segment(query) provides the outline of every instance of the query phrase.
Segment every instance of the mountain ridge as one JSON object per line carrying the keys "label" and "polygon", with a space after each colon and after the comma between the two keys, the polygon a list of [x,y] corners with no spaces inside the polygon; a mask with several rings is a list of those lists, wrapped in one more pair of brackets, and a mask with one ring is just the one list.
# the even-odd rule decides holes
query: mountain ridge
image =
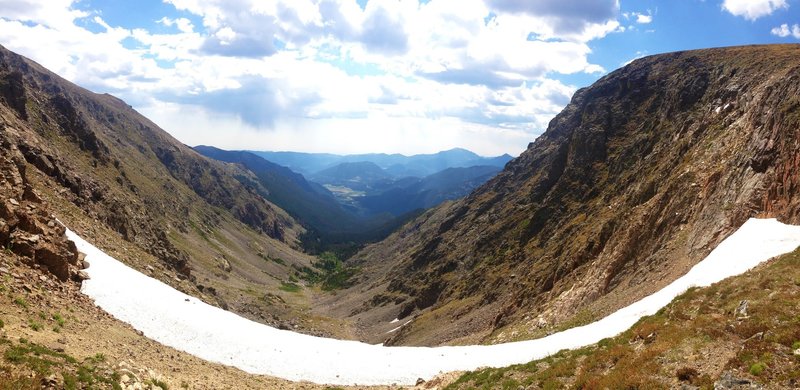
{"label": "mountain ridge", "polygon": [[253,153],[273,162],[290,168],[305,175],[312,175],[322,170],[344,162],[357,162],[368,161],[374,163],[393,175],[400,177],[409,175],[419,177],[426,176],[450,167],[464,167],[480,165],[490,165],[502,167],[505,163],[511,160],[512,156],[505,154],[493,157],[482,157],[464,148],[453,148],[453,149],[427,154],[420,154],[407,156],[399,153],[390,154],[382,153],[340,155],[325,153],[250,151]]}
{"label": "mountain ridge", "polygon": [[480,166],[461,168],[448,168],[420,179],[412,177],[396,178],[374,163],[369,161],[343,162],[318,172],[307,179],[289,168],[273,163],[254,153],[243,151],[227,151],[214,147],[201,145],[193,148],[203,155],[221,161],[238,164],[252,172],[258,178],[259,184],[243,176],[236,176],[243,183],[288,212],[309,230],[300,238],[304,247],[315,252],[333,250],[346,258],[366,242],[377,241],[384,238],[410,216],[416,215],[418,211],[466,195],[471,189],[484,182],[500,169],[492,166]]}
{"label": "mountain ridge", "polygon": [[[751,216],[776,216],[791,224],[799,220],[797,141],[800,102],[796,98],[800,86],[800,45],[777,45],[698,50],[641,58],[576,92],[568,106],[549,123],[548,130],[500,173],[462,200],[429,211],[379,244],[370,246],[352,258],[365,270],[360,289],[349,290],[330,303],[333,312],[360,320],[368,334],[389,318],[414,319],[388,339],[378,333],[370,341],[422,345],[473,342],[498,342],[548,329],[566,321],[596,318],[653,291],[684,272],[733,228]],[[356,310],[348,309],[361,301],[367,301]]]}
{"label": "mountain ridge", "polygon": [[[297,308],[312,298],[310,293],[290,294],[280,289],[300,268],[312,266],[314,258],[299,251],[301,237],[306,230],[286,212],[263,198],[252,184],[256,179],[249,171],[204,157],[176,140],[119,99],[106,94],[97,94],[70,83],[32,61],[0,47],[0,122],[3,150],[18,150],[21,160],[17,165],[26,171],[30,186],[51,205],[53,214],[66,225],[107,249],[125,248],[116,254],[132,266],[205,301],[255,320],[276,325],[294,323],[297,329],[315,333],[341,332],[337,329],[323,330],[325,324],[305,325],[309,314]],[[258,295],[242,293],[249,290],[272,294],[274,303]]]}

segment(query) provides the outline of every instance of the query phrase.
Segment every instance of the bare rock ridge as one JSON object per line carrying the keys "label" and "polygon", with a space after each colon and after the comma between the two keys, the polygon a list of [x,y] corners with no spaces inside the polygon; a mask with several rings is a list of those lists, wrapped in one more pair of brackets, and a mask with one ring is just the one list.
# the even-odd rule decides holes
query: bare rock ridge
{"label": "bare rock ridge", "polygon": [[[368,339],[396,344],[426,344],[508,341],[603,315],[657,290],[686,271],[748,217],[776,217],[787,223],[800,223],[800,45],[772,45],[701,50],[657,55],[637,60],[576,93],[567,107],[553,119],[547,129],[520,157],[510,162],[504,171],[464,199],[429,211],[385,240],[361,251],[352,260],[364,268],[362,282],[331,302],[335,314],[348,315],[361,322]],[[377,332],[394,317],[411,322],[394,333]]]}

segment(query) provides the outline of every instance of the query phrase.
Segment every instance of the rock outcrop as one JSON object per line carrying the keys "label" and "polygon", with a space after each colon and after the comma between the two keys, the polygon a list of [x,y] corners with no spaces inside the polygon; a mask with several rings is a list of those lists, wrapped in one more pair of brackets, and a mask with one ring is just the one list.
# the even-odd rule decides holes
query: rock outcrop
{"label": "rock outcrop", "polygon": [[68,240],[65,235],[65,229],[49,211],[48,207],[32,187],[26,176],[24,158],[17,148],[7,140],[4,132],[0,137],[0,200],[0,246],[5,250],[13,253],[32,265],[35,264],[47,270],[63,282],[78,274],[78,253],[74,243]]}

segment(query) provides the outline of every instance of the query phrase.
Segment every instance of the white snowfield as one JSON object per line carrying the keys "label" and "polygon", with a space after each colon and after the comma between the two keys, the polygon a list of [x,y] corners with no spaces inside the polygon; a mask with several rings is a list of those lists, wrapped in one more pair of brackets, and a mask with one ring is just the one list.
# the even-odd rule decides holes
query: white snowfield
{"label": "white snowfield", "polygon": [[563,349],[583,347],[623,332],[643,316],[653,314],[691,286],[706,286],[730,276],[738,275],[772,257],[792,251],[800,245],[800,226],[785,225],[773,219],[751,219],[685,275],[658,292],[593,323],[534,340],[486,346],[426,347],[385,347],[358,342],[315,337],[277,329],[251,321],[202,302],[132,269],[107,255],[68,230],[67,235],[87,257],[92,266],[86,270],[92,278],[84,282],[82,292],[96,300],[96,304],[109,313],[144,333],[149,338],[207,360],[237,367],[250,373],[268,375],[296,381],[302,380],[322,384],[345,385],[413,385],[418,378],[429,379],[443,372],[474,369],[486,366],[501,367],[542,358]]}

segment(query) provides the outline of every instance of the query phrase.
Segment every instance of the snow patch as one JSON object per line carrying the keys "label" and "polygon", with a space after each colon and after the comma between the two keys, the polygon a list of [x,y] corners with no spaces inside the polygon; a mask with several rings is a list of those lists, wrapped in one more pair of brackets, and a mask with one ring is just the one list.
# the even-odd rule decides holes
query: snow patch
{"label": "snow patch", "polygon": [[741,273],[775,256],[792,251],[800,245],[800,226],[785,225],[773,219],[751,219],[686,274],[663,289],[594,323],[560,332],[540,339],[487,346],[405,347],[386,347],[351,341],[322,338],[271,328],[201,302],[135,270],[112,258],[68,230],[67,235],[87,257],[92,266],[86,270],[91,278],[83,283],[82,292],[93,298],[98,306],[156,341],[207,360],[233,366],[251,373],[269,375],[296,381],[303,380],[322,384],[345,385],[415,384],[418,378],[429,379],[442,372],[474,369],[486,366],[499,367],[522,363],[545,357],[565,348],[577,348],[595,343],[604,338],[612,337],[629,328],[643,316],[653,314],[691,286],[704,286]]}
{"label": "snow patch", "polygon": [[[387,334],[392,333],[400,329],[410,323],[413,320],[408,320],[408,321],[395,328],[392,329],[386,332]],[[398,321],[393,321],[393,323],[396,322]]]}

